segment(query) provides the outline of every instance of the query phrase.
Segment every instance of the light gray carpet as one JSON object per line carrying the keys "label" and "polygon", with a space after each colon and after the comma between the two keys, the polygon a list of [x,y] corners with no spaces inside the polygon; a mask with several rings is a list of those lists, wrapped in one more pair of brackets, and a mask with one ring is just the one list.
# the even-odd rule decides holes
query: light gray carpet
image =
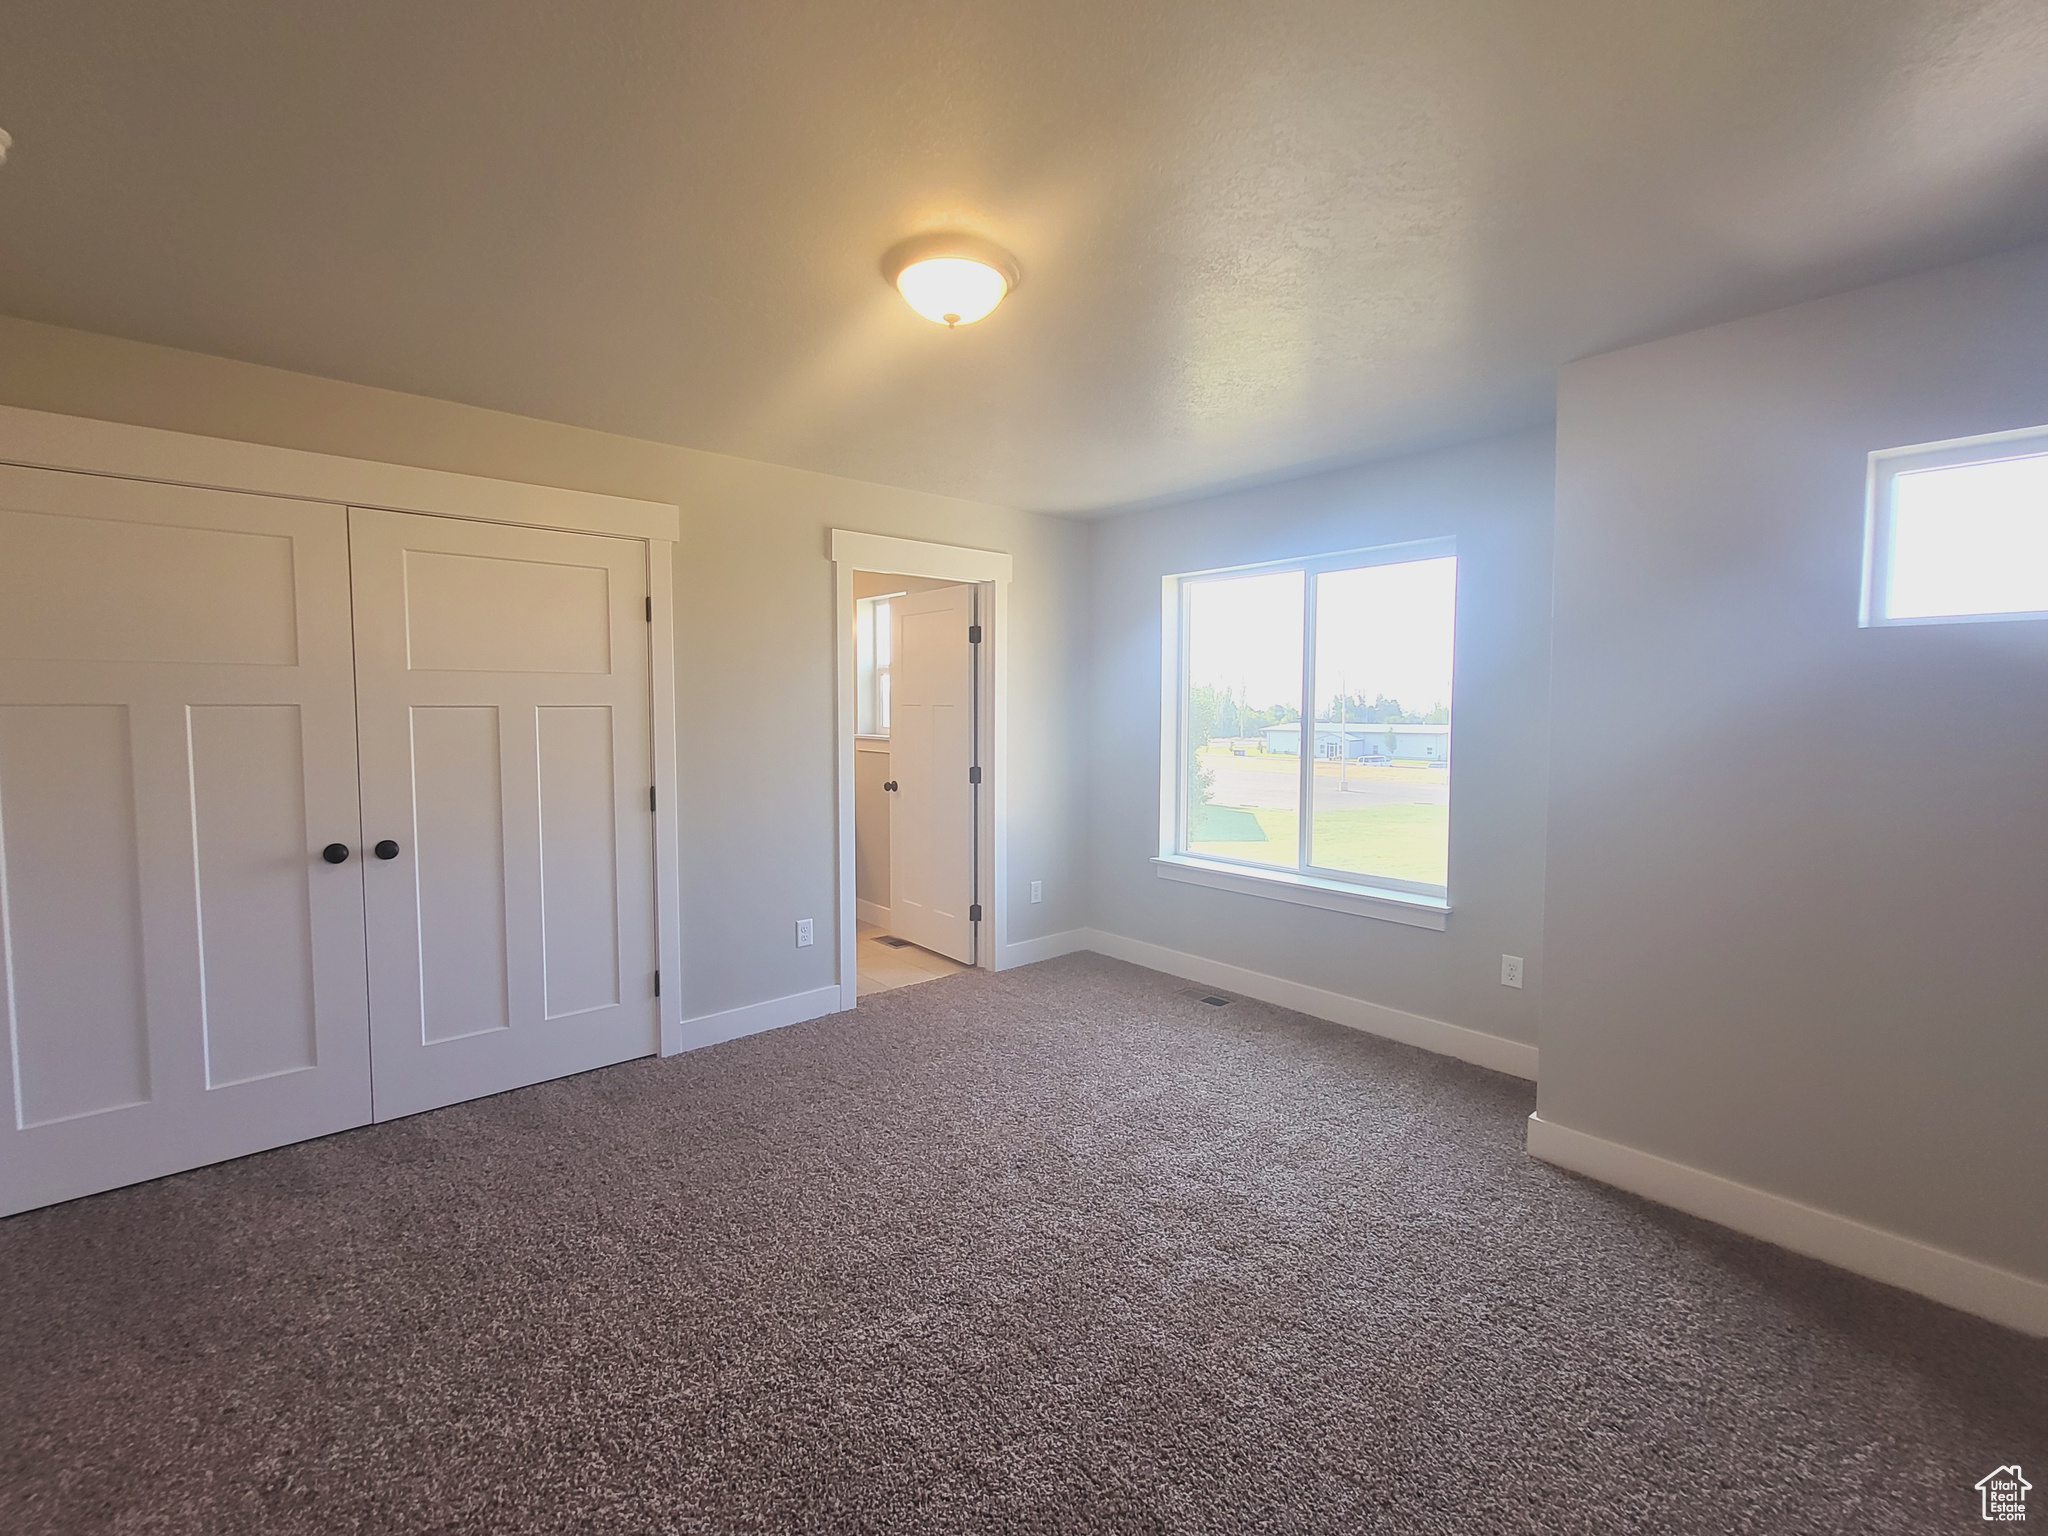
{"label": "light gray carpet", "polygon": [[2048,1470],[2048,1346],[1633,1200],[1527,1159],[1528,1085],[1246,1001],[1210,1009],[1169,978],[1085,955],[995,977],[972,973],[882,995],[836,1017],[665,1061],[644,1061],[0,1222],[0,1529],[9,1532],[403,1533],[860,1532],[1933,1532],[1981,1529],[1971,1484],[2003,1461]]}

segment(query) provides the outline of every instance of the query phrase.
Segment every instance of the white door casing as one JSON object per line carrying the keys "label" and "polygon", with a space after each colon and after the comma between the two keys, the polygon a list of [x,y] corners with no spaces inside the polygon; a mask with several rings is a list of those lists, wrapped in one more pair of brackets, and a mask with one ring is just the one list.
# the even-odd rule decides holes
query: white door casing
{"label": "white door casing", "polygon": [[[346,521],[339,506],[69,472],[0,466],[0,968],[7,1095],[0,1117],[0,1213],[17,1211],[362,1124],[370,1115]],[[339,865],[320,857],[330,842],[349,850]]]}
{"label": "white door casing", "polygon": [[910,594],[891,601],[892,636],[890,778],[897,784],[890,815],[891,927],[896,935],[967,964],[974,961],[974,930],[969,907],[974,900],[975,800],[969,772],[975,761],[975,666],[968,630],[974,619],[973,588],[963,585]]}
{"label": "white door casing", "polygon": [[364,850],[395,841],[397,856],[364,861],[376,1117],[383,1120],[648,1054],[658,1049],[650,733],[647,545],[638,541],[355,508],[351,511]]}
{"label": "white door casing", "polygon": [[[838,995],[850,1002],[858,992],[858,962],[856,881],[855,738],[857,711],[854,575],[861,571],[973,584],[983,641],[975,647],[977,756],[983,773],[976,830],[977,898],[985,913],[977,928],[976,965],[993,970],[1028,962],[1008,940],[1007,728],[1009,597],[1014,561],[1009,553],[833,528],[827,544],[834,571],[836,651],[836,899]],[[0,407],[0,428],[7,413]]]}

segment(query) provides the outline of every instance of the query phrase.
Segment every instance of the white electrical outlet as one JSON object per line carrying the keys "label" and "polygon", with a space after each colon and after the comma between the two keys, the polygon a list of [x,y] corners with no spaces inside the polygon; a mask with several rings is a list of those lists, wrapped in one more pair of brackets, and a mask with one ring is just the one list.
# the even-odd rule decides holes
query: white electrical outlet
{"label": "white electrical outlet", "polygon": [[1030,903],[1042,903],[1043,895],[1043,881],[1031,881],[1030,886]]}
{"label": "white electrical outlet", "polygon": [[797,921],[795,926],[796,934],[795,941],[796,947],[808,947],[813,945],[814,941],[813,919],[803,919]]}
{"label": "white electrical outlet", "polygon": [[1523,986],[1523,957],[1502,954],[1501,959],[1501,985],[1518,989]]}

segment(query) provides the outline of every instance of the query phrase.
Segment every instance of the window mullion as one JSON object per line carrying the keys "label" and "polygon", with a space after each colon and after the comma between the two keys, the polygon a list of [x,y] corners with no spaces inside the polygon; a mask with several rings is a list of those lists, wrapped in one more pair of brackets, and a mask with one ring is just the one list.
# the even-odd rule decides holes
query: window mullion
{"label": "window mullion", "polygon": [[1316,582],[1307,568],[1302,571],[1303,589],[1302,691],[1300,728],[1297,735],[1299,756],[1299,805],[1297,817],[1297,872],[1307,871],[1310,863],[1316,745],[1313,715],[1315,684]]}

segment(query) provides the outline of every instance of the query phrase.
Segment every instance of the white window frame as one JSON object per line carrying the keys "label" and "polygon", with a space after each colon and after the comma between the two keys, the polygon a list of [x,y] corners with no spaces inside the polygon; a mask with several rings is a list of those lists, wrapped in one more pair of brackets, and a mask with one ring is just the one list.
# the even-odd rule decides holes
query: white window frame
{"label": "white window frame", "polygon": [[[1456,539],[1446,537],[1166,576],[1162,584],[1162,706],[1159,852],[1152,862],[1160,878],[1437,930],[1445,930],[1451,906],[1448,887],[1324,868],[1309,863],[1313,817],[1315,654],[1317,576],[1329,572],[1458,556]],[[1188,598],[1192,588],[1205,582],[1296,571],[1303,575],[1303,672],[1297,757],[1300,776],[1296,865],[1290,869],[1186,852],[1187,754],[1185,703],[1188,693]]]}
{"label": "white window frame", "polygon": [[1966,614],[1892,617],[1883,612],[1883,599],[1889,585],[1891,551],[1895,512],[1894,486],[1898,475],[1934,469],[2048,455],[2048,425],[1872,452],[1868,457],[1863,578],[1859,622],[1862,627],[1899,627],[2048,619],[2048,609]]}

